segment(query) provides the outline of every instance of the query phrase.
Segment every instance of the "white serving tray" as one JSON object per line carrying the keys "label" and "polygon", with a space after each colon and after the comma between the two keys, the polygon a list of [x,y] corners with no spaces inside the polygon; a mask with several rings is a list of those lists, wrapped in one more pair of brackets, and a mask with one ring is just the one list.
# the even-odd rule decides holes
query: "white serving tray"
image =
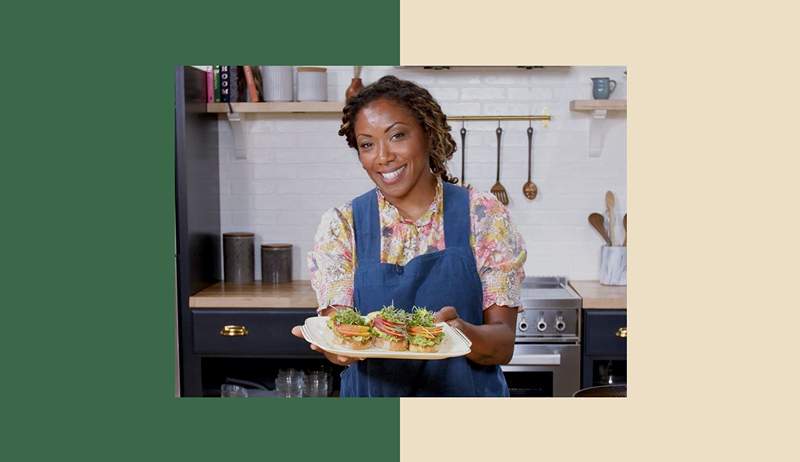
{"label": "white serving tray", "polygon": [[343,356],[362,358],[407,359],[436,360],[467,355],[471,350],[471,342],[461,331],[442,322],[437,325],[442,327],[445,335],[438,352],[432,353],[404,351],[392,351],[379,348],[374,346],[363,350],[354,350],[338,344],[334,343],[334,333],[327,327],[328,316],[314,316],[306,319],[302,329],[302,333],[307,341],[331,353]]}

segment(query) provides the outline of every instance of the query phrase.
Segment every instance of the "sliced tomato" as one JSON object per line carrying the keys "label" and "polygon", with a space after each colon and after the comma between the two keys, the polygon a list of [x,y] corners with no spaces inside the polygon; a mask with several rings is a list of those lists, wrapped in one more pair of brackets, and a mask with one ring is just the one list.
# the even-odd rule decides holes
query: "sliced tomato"
{"label": "sliced tomato", "polygon": [[402,326],[405,324],[403,323],[402,323],[391,321],[381,317],[382,316],[377,316],[376,319],[379,319],[384,323],[391,326]]}
{"label": "sliced tomato", "polygon": [[[380,331],[387,334],[400,338],[404,337],[405,335],[403,331],[400,328],[388,323],[386,320],[380,317],[376,317],[374,321],[374,327]],[[398,327],[402,324],[397,324]]]}

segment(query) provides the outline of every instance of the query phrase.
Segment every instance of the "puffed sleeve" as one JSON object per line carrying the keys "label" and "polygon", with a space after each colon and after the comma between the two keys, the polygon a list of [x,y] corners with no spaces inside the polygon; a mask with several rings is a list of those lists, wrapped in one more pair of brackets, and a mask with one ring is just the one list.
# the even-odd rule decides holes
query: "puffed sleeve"
{"label": "puffed sleeve", "polygon": [[507,208],[491,193],[471,191],[470,200],[472,234],[471,241],[479,274],[483,288],[483,309],[488,308],[493,305],[519,307],[521,286],[525,276],[524,265],[527,258],[525,242],[511,221]]}
{"label": "puffed sleeve", "polygon": [[353,216],[350,202],[341,207],[331,209],[324,213],[316,233],[314,247],[308,254],[307,260],[312,287],[316,294],[320,310],[332,305],[353,305],[354,272],[355,264],[354,250]]}

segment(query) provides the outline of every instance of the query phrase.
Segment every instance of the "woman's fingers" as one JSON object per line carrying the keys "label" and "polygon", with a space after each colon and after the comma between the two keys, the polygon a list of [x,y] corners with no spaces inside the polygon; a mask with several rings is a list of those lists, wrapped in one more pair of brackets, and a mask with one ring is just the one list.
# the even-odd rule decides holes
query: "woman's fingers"
{"label": "woman's fingers", "polygon": [[337,355],[337,359],[340,363],[340,364],[345,366],[357,361],[362,361],[364,358],[349,357],[345,356]]}
{"label": "woman's fingers", "polygon": [[321,353],[326,357],[326,359],[335,364],[343,366],[346,366],[358,360],[362,360],[364,358],[355,358],[343,356],[331,353],[316,345],[310,344],[312,349]]}
{"label": "woman's fingers", "polygon": [[[343,356],[330,353],[315,344],[312,343],[308,346],[313,350],[321,353],[331,362],[339,365],[346,366],[356,361],[362,360],[365,358],[356,358]],[[294,326],[290,332],[295,336],[301,338],[305,338],[302,333],[301,326]]]}
{"label": "woman's fingers", "polygon": [[435,313],[434,317],[437,322],[446,322],[458,318],[458,316],[456,308],[451,306],[445,306]]}
{"label": "woman's fingers", "polygon": [[337,355],[330,355],[326,354],[326,355],[330,361],[342,366],[347,366],[355,362],[364,359],[362,358],[356,358]]}

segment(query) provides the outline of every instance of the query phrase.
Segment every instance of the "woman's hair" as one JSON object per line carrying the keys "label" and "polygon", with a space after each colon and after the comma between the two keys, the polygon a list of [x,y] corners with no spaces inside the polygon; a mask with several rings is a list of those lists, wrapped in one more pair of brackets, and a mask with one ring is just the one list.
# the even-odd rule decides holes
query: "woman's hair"
{"label": "woman's hair", "polygon": [[355,119],[360,110],[373,101],[380,99],[387,99],[397,102],[409,110],[418,120],[428,138],[430,151],[429,161],[431,170],[435,175],[439,175],[445,182],[457,183],[458,179],[450,176],[447,171],[446,162],[451,159],[456,149],[456,144],[450,133],[451,128],[448,124],[446,118],[439,105],[427,90],[410,81],[402,80],[390,75],[384,77],[360,90],[358,94],[349,99],[344,107],[341,127],[338,134],[345,137],[349,146],[358,150],[355,132]]}

